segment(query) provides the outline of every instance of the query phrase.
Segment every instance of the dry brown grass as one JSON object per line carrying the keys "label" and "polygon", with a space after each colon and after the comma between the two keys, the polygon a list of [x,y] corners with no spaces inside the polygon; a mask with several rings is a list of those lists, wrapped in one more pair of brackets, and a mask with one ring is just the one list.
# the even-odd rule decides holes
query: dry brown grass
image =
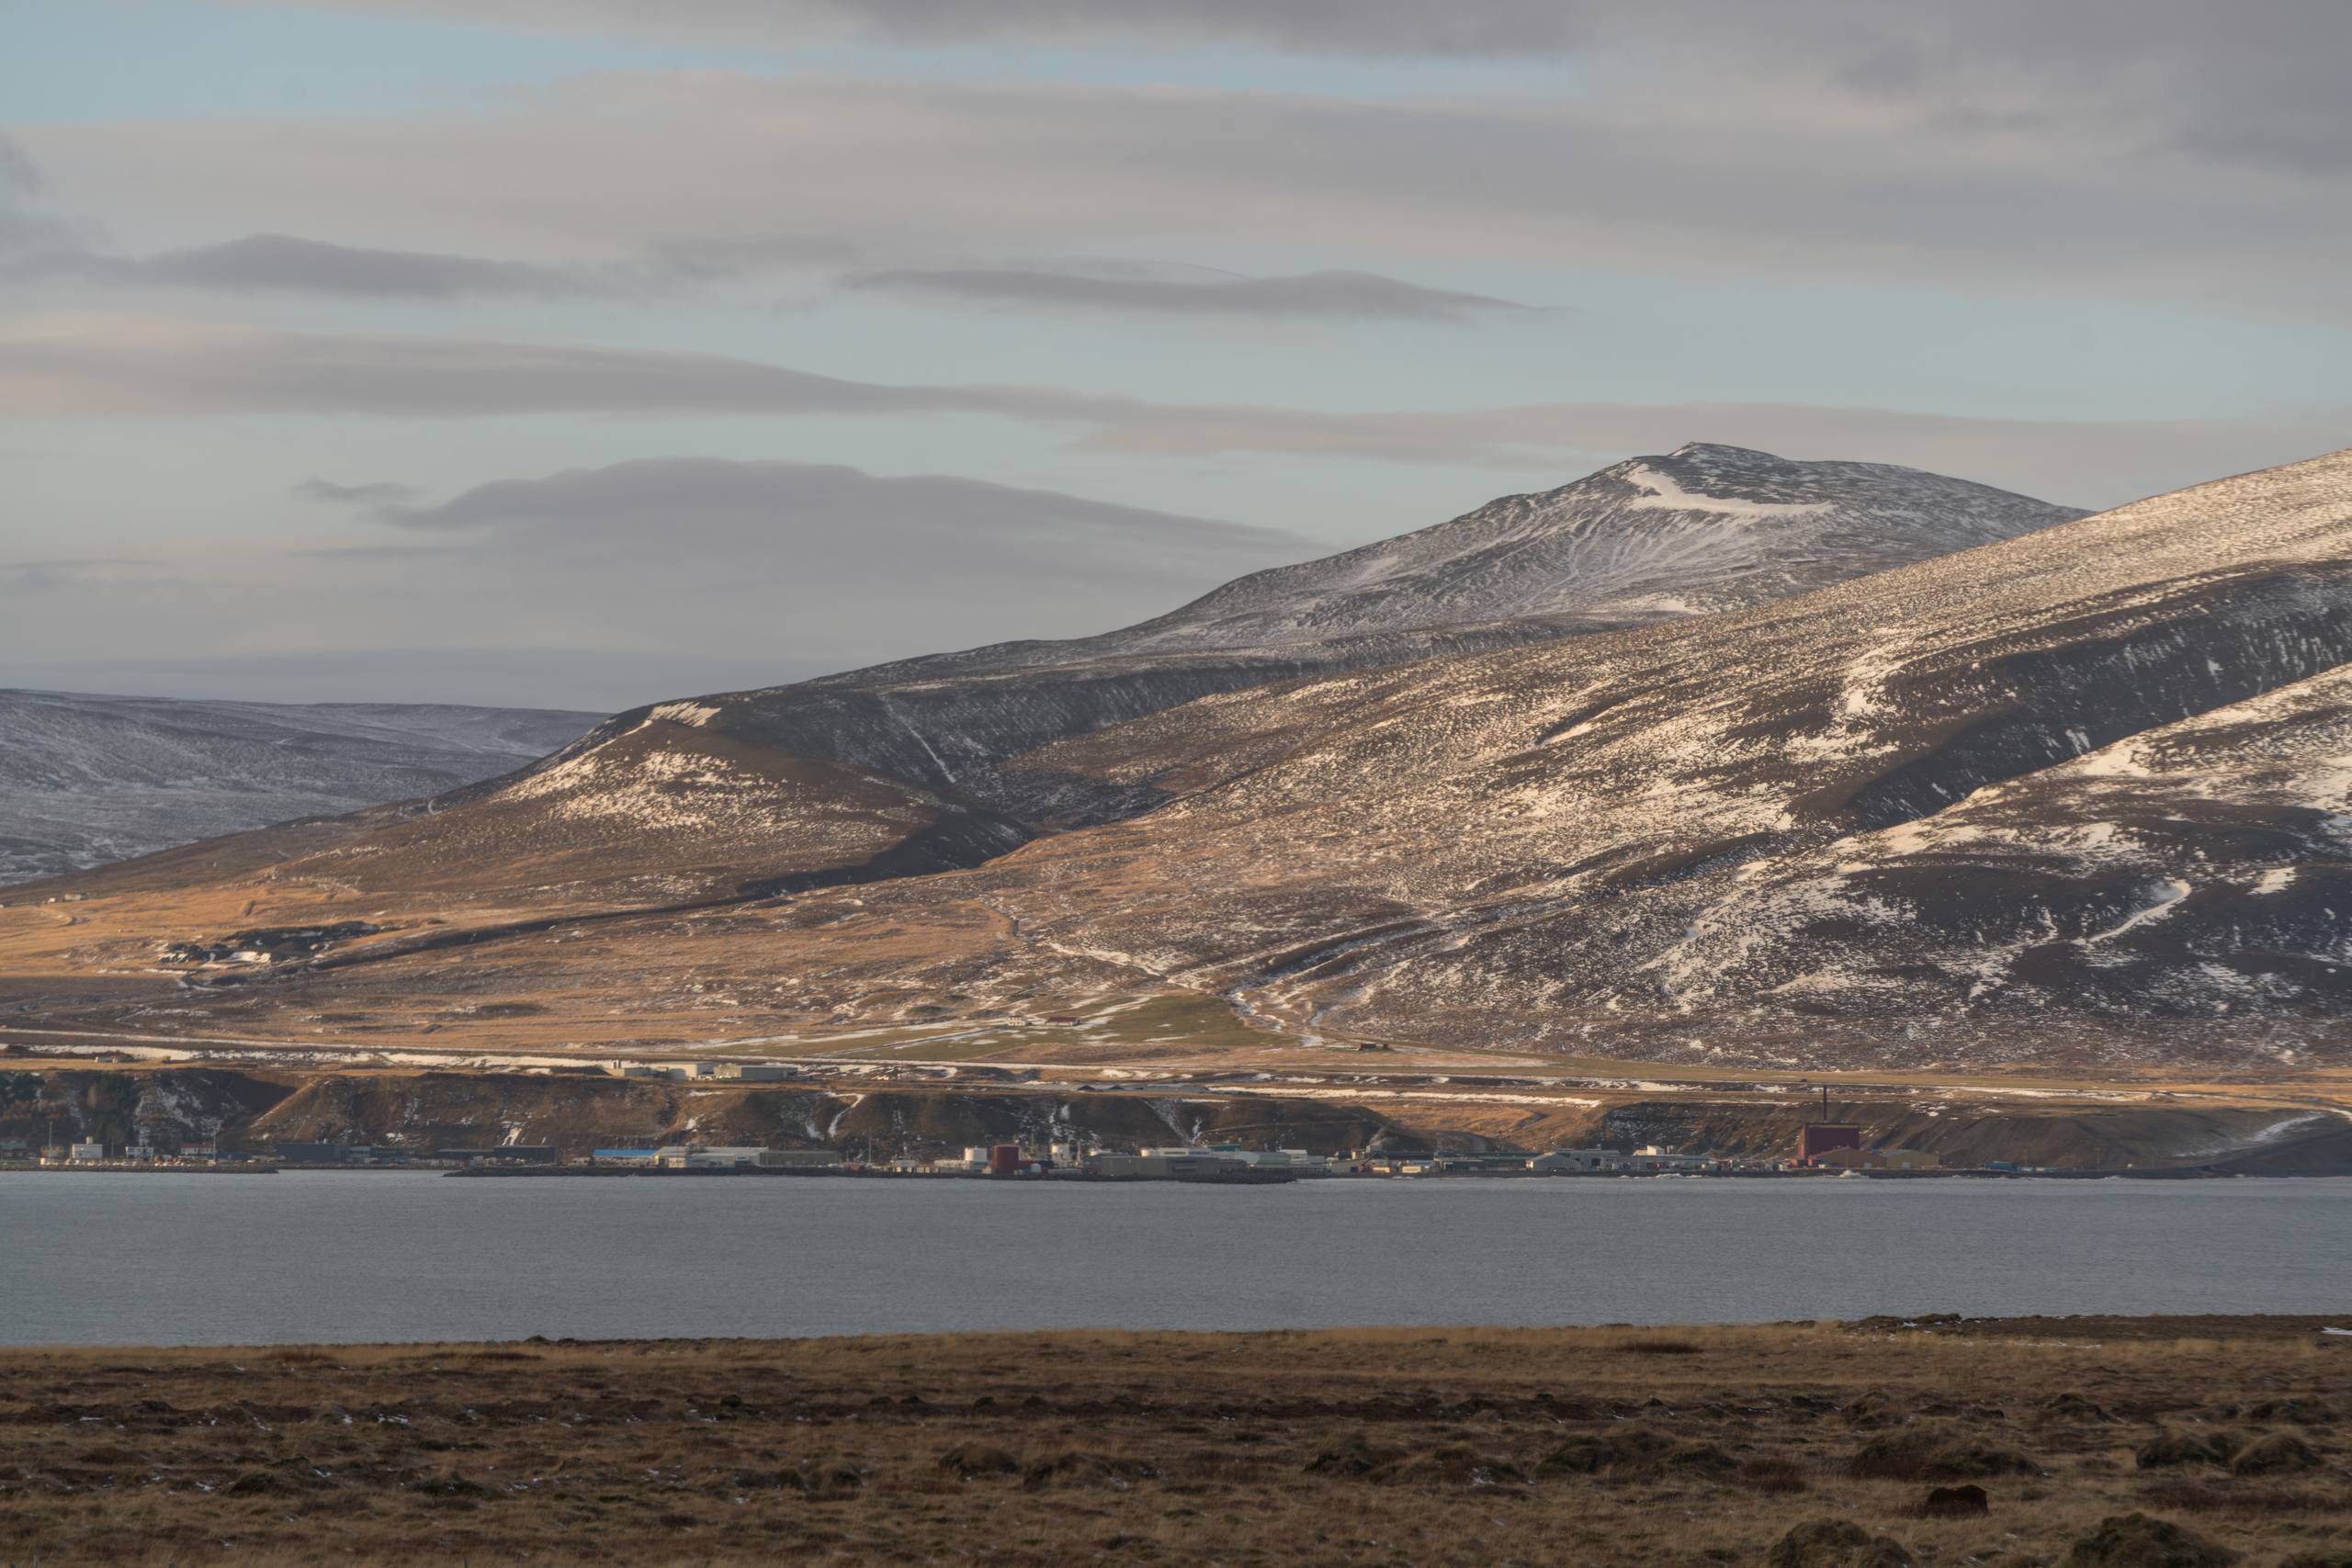
{"label": "dry brown grass", "polygon": [[[2299,1322],[2208,1320],[1962,1325],[1931,1333],[1809,1325],[1673,1330],[1676,1354],[1626,1354],[1623,1330],[1399,1330],[1237,1336],[1079,1334],[820,1340],[0,1352],[0,1564],[824,1562],[1509,1564],[1752,1562],[1799,1520],[1839,1517],[1902,1540],[1923,1563],[2056,1562],[2100,1517],[2143,1509],[2184,1519],[2263,1568],[2296,1551],[2352,1551],[2342,1412],[2352,1411],[2352,1347]],[[1894,1479],[1851,1472],[1866,1444],[1918,1428],[1965,1452],[2026,1452],[2041,1472],[1984,1475],[1992,1512],[1978,1518],[1921,1518],[1927,1470]],[[2318,1468],[2252,1479],[2213,1464],[2151,1473],[2132,1455],[2161,1430],[2219,1427],[2295,1436],[2316,1452]]]}

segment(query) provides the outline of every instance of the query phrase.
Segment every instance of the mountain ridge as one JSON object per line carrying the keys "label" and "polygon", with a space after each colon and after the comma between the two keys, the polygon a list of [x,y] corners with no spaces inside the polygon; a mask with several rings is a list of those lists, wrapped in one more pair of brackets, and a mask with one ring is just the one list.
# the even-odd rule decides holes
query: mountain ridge
{"label": "mountain ridge", "polygon": [[[776,897],[744,881],[726,906],[636,914],[600,905],[594,938],[562,936],[540,895],[507,886],[483,907],[542,911],[465,948],[403,948],[424,914],[458,923],[446,886],[356,877],[351,858],[287,861],[202,891],[311,919],[334,907],[366,909],[391,931],[198,1004],[204,1016],[469,1017],[484,998],[552,1011],[570,1039],[634,1039],[654,1012],[673,1040],[758,1040],[805,1029],[906,1029],[933,1019],[992,1020],[1043,1007],[1120,1009],[1170,993],[1216,998],[1279,1040],[1379,1039],[1723,1066],[2256,1072],[2352,1060],[2352,450],[2228,479],[1747,607],[1217,692],[1007,758],[997,773],[1133,805],[957,867],[892,879],[801,881]],[[136,964],[181,896],[166,890],[83,939],[81,952]],[[739,745],[698,705],[650,722],[718,746]],[[571,999],[625,994],[628,1006],[577,1011]]]}
{"label": "mountain ridge", "polygon": [[[1084,639],[994,644],[791,683],[650,705],[611,718],[571,750],[605,744],[650,721],[690,714],[693,726],[762,747],[872,772],[925,790],[957,792],[983,808],[1060,828],[1148,805],[1148,796],[1104,795],[1027,773],[1008,780],[1001,764],[1057,740],[1208,696],[1291,679],[1504,647],[1744,604],[2080,516],[2079,511],[1894,464],[1802,463],[1743,448],[1693,442],[1668,455],[1627,459],[1552,491],[1503,498],[1443,523],[1324,558],[1248,575],[1155,619]],[[1724,529],[1724,517],[1754,519],[1758,510],[1785,527]],[[1374,561],[1382,591],[1334,604],[1334,593],[1361,591]],[[1688,550],[1711,541],[1715,558],[1700,571]]]}
{"label": "mountain ridge", "polygon": [[[1601,1010],[1649,1005],[1672,1019],[1693,999],[1648,965],[1704,917],[1694,896],[1788,855],[1825,854],[1849,836],[1928,820],[1987,787],[2038,776],[2088,753],[2310,682],[2323,691],[2352,645],[2352,454],[2338,454],[2160,497],[2089,519],[1720,617],[1586,641],[1501,652],[1396,677],[1349,676],[1193,705],[1110,737],[1074,739],[1023,761],[1057,771],[1157,780],[1176,796],[1148,818],[1025,854],[1133,857],[1139,839],[1167,840],[1149,857],[1170,891],[1116,914],[1118,935],[1090,928],[1089,945],[1155,954],[1146,965],[1222,987],[1262,990],[1295,1025],[1348,1027],[1345,975],[1377,971],[1392,995],[1451,966],[1465,989],[1479,980],[1463,951],[1510,949],[1522,985],[1582,995]],[[1324,889],[1374,878],[1355,895],[1309,902],[1291,943],[1249,918],[1250,888],[1279,845],[1317,844]],[[1705,971],[1713,995],[1739,990],[1737,957],[1757,936],[1729,916]],[[1229,930],[1259,931],[1255,954],[1177,914],[1212,881]],[[2340,999],[2331,964],[2347,935],[2332,926],[2327,955],[2294,1006],[2323,1019]],[[2224,799],[2194,852],[2222,859],[2255,805]],[[1415,887],[1440,871],[1466,906],[1431,920]],[[1348,831],[1332,839],[1317,802],[1347,802]],[[1931,919],[1934,876],[1913,877],[1917,919]],[[1451,1038],[1434,1019],[1388,1020],[1385,1027]],[[1561,934],[1582,929],[1586,960],[1564,959]],[[1498,839],[1468,829],[1503,813],[1515,826]],[[1783,970],[1803,964],[1803,932],[1784,938]],[[1418,759],[1418,783],[1399,785],[1398,751]],[[1711,690],[1715,671],[1738,671],[1736,690]],[[1385,972],[1411,949],[1419,977]],[[1083,867],[1036,874],[1083,886]],[[1398,818],[1407,789],[1427,820]],[[1374,852],[1386,831],[1413,846]],[[2235,558],[2215,541],[2235,529]],[[2312,832],[2306,854],[2335,842]]]}

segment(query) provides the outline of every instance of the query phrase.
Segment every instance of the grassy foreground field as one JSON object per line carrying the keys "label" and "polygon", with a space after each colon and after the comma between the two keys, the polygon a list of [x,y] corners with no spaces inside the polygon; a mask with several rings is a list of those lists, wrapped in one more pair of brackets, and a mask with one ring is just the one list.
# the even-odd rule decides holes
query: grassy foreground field
{"label": "grassy foreground field", "polygon": [[[2352,1564],[2352,1341],[2314,1318],[2186,1318],[1787,1325],[1757,1328],[1363,1331],[1216,1336],[1090,1333],[820,1340],[0,1352],[0,1563],[804,1562],[1512,1564]],[[1982,1487],[1985,1512],[1968,1495],[1927,1508],[1934,1487]]]}

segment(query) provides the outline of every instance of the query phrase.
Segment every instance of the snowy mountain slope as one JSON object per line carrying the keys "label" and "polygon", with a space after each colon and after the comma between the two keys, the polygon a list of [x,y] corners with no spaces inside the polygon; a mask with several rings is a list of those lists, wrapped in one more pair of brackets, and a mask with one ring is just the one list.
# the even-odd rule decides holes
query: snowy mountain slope
{"label": "snowy mountain slope", "polygon": [[287,860],[273,868],[272,878],[297,883],[308,877],[382,896],[407,896],[449,910],[470,901],[541,909],[658,907],[733,897],[877,875],[918,874],[976,863],[1015,847],[1028,836],[1018,824],[908,784],[844,766],[744,745],[675,718],[654,717],[616,739],[489,787],[464,806],[447,809],[402,807],[372,814],[361,832],[328,850]]}
{"label": "snowy mountain slope", "polygon": [[24,881],[292,818],[344,812],[376,803],[438,793],[528,762],[582,733],[599,716],[556,711],[432,705],[266,705],[0,690],[0,884]]}
{"label": "snowy mountain slope", "polygon": [[1949,809],[1891,829],[1857,834],[1740,877],[1657,963],[1686,976],[1692,998],[1752,991],[1898,1017],[1944,1007],[2023,1014],[2076,1006],[2221,1019],[2240,1011],[2333,1018],[2352,998],[2352,667],[2337,669],[2116,742],[2064,763],[1980,790]]}
{"label": "snowy mountain slope", "polygon": [[[336,1017],[455,1019],[486,995],[546,1014],[549,1033],[616,1029],[650,977],[692,974],[671,1015],[752,1039],[808,1025],[1033,1010],[1040,1000],[1202,989],[1295,1032],[1568,1049],[1592,1055],[1791,1065],[2248,1066],[2347,1058],[2336,967],[2352,955],[2352,904],[2334,896],[2345,818],[2337,712],[2352,652],[2352,451],[2211,484],[1742,610],[1210,694],[1009,759],[1002,776],[1132,797],[1151,809],[967,858],[973,869],[864,881],[694,917],[613,915],[583,941],[514,922],[483,942],[288,971],[184,1005],[218,1027]],[[26,909],[0,913],[0,939],[40,963],[146,963],[174,908],[254,908],[255,920],[356,907],[397,931],[422,932],[464,891],[448,869],[495,858],[469,823],[600,821],[616,795],[648,811],[707,813],[704,781],[648,799],[644,772],[725,748],[756,772],[783,754],[729,736],[716,701],[676,706],[429,816],[403,815],[433,860],[324,852],[177,894],[107,903],[102,876],[63,935]],[[820,846],[842,872],[921,831],[965,838],[1004,824],[936,794],[920,821],[881,804]],[[793,863],[795,816],[759,818],[698,873],[703,886]],[[687,822],[674,840],[631,831],[582,854],[616,888],[639,846],[682,857],[707,832]],[[505,891],[583,886],[560,841],[547,874],[528,853]]]}
{"label": "snowy mountain slope", "polygon": [[1793,461],[1743,448],[1691,443],[1666,456],[1631,458],[1553,491],[1503,498],[1448,523],[1315,561],[1265,570],[1228,584],[1168,615],[1101,639],[1130,652],[1210,646],[1268,646],[1442,624],[1564,615],[1617,624],[1747,606],[2075,518],[2083,513],[1944,476],[1887,464]]}
{"label": "snowy mountain slope", "polygon": [[1016,644],[912,661],[789,687],[655,705],[612,719],[541,763],[435,798],[286,834],[120,869],[96,886],[162,887],[222,875],[266,884],[256,903],[275,919],[322,919],[324,905],[354,892],[492,924],[541,911],[664,908],[845,876],[917,874],[998,856],[1029,835],[1022,818],[1058,827],[1144,810],[1165,796],[1156,786],[1106,790],[1081,768],[1058,776],[1033,765],[1002,779],[994,765],[1064,737],[1103,729],[1199,698],[1338,670],[1478,653],[1575,631],[1689,613],[2044,525],[2067,514],[2042,503],[1910,470],[1851,464],[1799,464],[1729,448],[1697,446],[1619,465],[1555,492],[1499,502],[1405,539],[1243,581],[1146,626],[1069,644]]}
{"label": "snowy mountain slope", "polygon": [[1691,445],[1667,456],[1630,459],[1551,492],[1502,499],[1450,522],[1335,556],[1245,577],[1166,615],[1126,629],[1073,641],[1010,643],[912,660],[787,686],[708,696],[621,715],[599,734],[622,734],[663,707],[697,709],[700,724],[742,741],[876,772],[931,789],[955,788],[1019,810],[1028,800],[998,792],[992,765],[1050,742],[1211,694],[1314,673],[1385,665],[1743,605],[2046,526],[2081,513],[1980,485],[1888,465],[1797,462],[1728,446]]}
{"label": "snowy mountain slope", "polygon": [[[907,661],[788,686],[661,703],[615,716],[530,770],[447,793],[423,812],[372,818],[328,860],[308,835],[288,843],[301,866],[369,889],[421,892],[441,878],[470,898],[588,900],[608,896],[639,908],[857,863],[926,870],[997,854],[1031,834],[1148,810],[1163,796],[1155,789],[1106,789],[1082,775],[999,772],[1004,759],[1204,697],[1318,673],[1470,653],[1743,602],[2044,525],[2072,514],[2039,502],[1905,468],[1848,463],[1800,464],[1732,447],[1691,446],[1666,457],[1634,459],[1545,495],[1514,498],[1398,540],[1248,579],[1146,626],[1071,642],[1008,644]],[[758,835],[749,835],[737,784],[743,777],[794,781]],[[895,794],[905,811],[827,810],[808,790],[816,778],[834,777],[857,798]],[[539,781],[570,779],[555,814]],[[592,811],[606,828],[583,831]]]}
{"label": "snowy mountain slope", "polygon": [[[1966,1021],[2022,1000],[2094,1019],[2234,1009],[2324,1020],[2335,1003],[2333,965],[2352,955],[2352,908],[2325,899],[2337,815],[2352,815],[2323,716],[2343,684],[2319,677],[2352,657],[2352,453],[2216,483],[1739,614],[1217,697],[1055,747],[1013,764],[1172,796],[1151,815],[1035,844],[979,875],[989,902],[1030,939],[1228,993],[1292,1024],[1442,1039],[1577,1040],[1591,1032],[1793,1027],[1817,1038],[1849,1025],[1883,1045],[1887,1021]],[[2098,936],[2146,961],[2127,985],[2093,983],[2103,952],[2041,992],[1977,990],[1962,956],[1978,942],[2016,942],[2051,909],[2093,780],[2140,753],[2115,745],[2134,736],[2185,768],[2195,812],[2147,782],[2140,863],[2076,893],[2053,938]],[[1867,867],[2005,800],[2015,816],[2002,873],[1945,881],[1927,850],[1906,856],[1899,898]],[[2209,886],[2255,887],[2292,860],[2320,891],[2315,907],[2257,925]],[[2304,748],[2324,760],[2264,793],[2268,745]],[[2202,947],[2157,944],[2196,925]],[[2291,738],[2269,727],[2301,713]]]}

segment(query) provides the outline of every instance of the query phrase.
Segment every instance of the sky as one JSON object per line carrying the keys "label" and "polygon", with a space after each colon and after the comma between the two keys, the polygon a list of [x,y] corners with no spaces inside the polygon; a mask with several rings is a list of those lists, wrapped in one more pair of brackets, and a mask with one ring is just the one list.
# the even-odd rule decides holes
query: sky
{"label": "sky", "polygon": [[1928,468],[2089,508],[2352,445],[2351,6],[2332,0],[89,0],[0,2],[0,685],[277,701],[445,700],[606,711],[1007,638],[1083,636],[1158,614],[1240,572],[1365,543],[1692,440]]}

